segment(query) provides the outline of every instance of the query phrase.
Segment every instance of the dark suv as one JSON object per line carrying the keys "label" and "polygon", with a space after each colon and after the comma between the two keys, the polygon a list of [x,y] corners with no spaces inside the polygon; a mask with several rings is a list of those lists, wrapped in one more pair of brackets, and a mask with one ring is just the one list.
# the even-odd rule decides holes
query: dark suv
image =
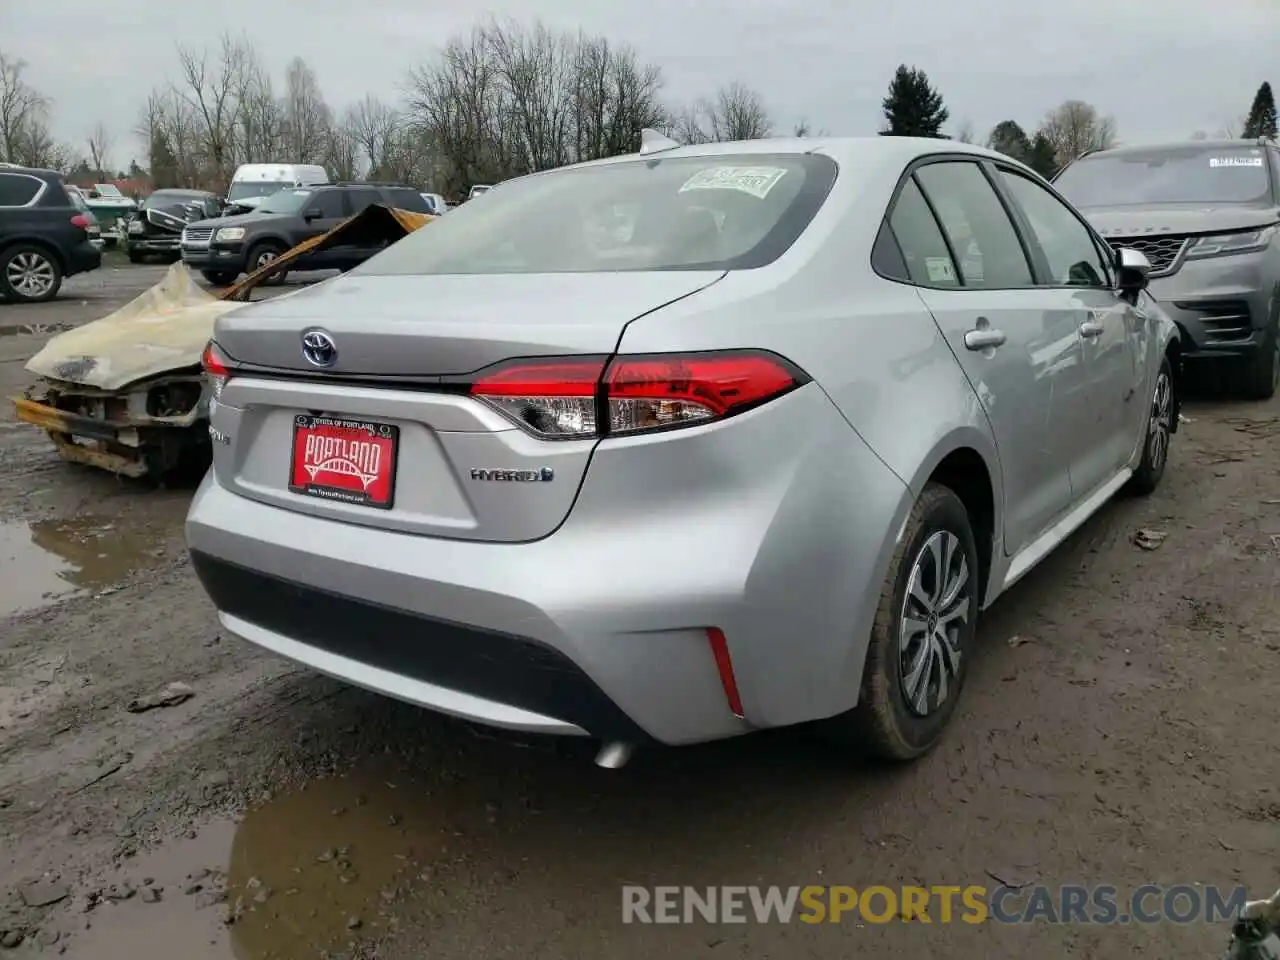
{"label": "dark suv", "polygon": [[[343,183],[284,189],[272,194],[250,213],[192,222],[183,230],[181,242],[182,259],[189,267],[200,270],[209,282],[219,285],[230,284],[242,273],[251,272],[305,240],[324,234],[346,219],[377,203],[418,213],[430,213],[427,203],[415,188],[396,184],[366,183]],[[291,266],[299,270],[350,269],[377,253],[381,247],[342,244],[307,256]],[[271,278],[278,283],[283,275]]]}
{"label": "dark suv", "polygon": [[64,186],[61,175],[53,171],[2,165],[0,169],[0,300],[29,303],[51,300],[56,296],[65,277],[99,268],[102,254],[89,238],[91,220],[76,207]]}
{"label": "dark suv", "polygon": [[1188,361],[1215,359],[1234,367],[1234,385],[1249,398],[1268,399],[1280,388],[1280,196],[1280,148],[1266,140],[1225,140],[1124,147],[1089,154],[1068,165],[1053,182],[1112,245],[1142,251],[1151,263],[1150,291],[1179,326]]}
{"label": "dark suv", "polygon": [[180,258],[180,237],[185,227],[190,223],[220,216],[223,205],[215,194],[205,191],[185,189],[161,189],[150,194],[142,203],[138,211],[127,222],[125,237],[127,256],[132,263],[140,263],[149,256],[159,256],[171,261]]}

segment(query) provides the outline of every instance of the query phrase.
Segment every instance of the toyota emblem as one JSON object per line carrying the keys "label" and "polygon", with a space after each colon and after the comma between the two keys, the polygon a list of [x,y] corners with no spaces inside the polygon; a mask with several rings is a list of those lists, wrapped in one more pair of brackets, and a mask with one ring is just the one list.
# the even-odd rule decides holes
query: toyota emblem
{"label": "toyota emblem", "polygon": [[327,368],[333,366],[337,359],[338,353],[336,345],[332,337],[323,331],[313,330],[302,333],[302,352],[305,359],[314,366]]}

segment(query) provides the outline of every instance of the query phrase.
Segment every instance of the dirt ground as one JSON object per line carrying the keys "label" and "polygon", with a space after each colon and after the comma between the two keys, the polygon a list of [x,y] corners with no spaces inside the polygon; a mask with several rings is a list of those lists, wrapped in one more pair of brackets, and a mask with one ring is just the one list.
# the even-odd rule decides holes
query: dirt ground
{"label": "dirt ground", "polygon": [[[990,612],[965,700],[947,742],[917,765],[892,771],[860,765],[796,730],[703,747],[642,753],[617,773],[594,768],[588,744],[493,735],[314,676],[223,637],[185,559],[181,525],[190,489],[157,489],[60,463],[47,439],[0,408],[0,956],[54,953],[97,960],[153,955],[199,960],[373,956],[393,958],[737,958],[954,957],[1202,958],[1219,956],[1229,933],[1223,925],[1103,926],[1030,924],[623,925],[620,885],[988,884],[1004,882],[1244,885],[1256,896],[1280,886],[1280,753],[1275,748],[1275,673],[1280,667],[1280,402],[1259,405],[1209,397],[1189,402],[1163,487],[1151,499],[1114,501]],[[0,309],[0,395],[16,394],[29,380],[22,363],[56,329],[100,317],[156,280],[163,268],[118,266],[70,281],[57,303]],[[139,713],[129,704],[176,681],[190,686],[189,700]],[[1154,551],[1132,543],[1140,528],[1166,534]]]}

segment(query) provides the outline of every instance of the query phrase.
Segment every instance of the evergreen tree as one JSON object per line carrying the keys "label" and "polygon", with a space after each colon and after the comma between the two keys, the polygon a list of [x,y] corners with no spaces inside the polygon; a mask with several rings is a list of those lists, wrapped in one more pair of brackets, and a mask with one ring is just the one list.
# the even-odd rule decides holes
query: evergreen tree
{"label": "evergreen tree", "polygon": [[1050,179],[1060,170],[1055,148],[1044,132],[1040,131],[1036,135],[1030,146],[1030,151],[1024,162],[1046,179]]}
{"label": "evergreen tree", "polygon": [[1263,82],[1255,95],[1242,135],[1246,139],[1264,138],[1274,141],[1277,137],[1277,109],[1272,89],[1269,82]]}
{"label": "evergreen tree", "polygon": [[883,110],[887,125],[880,135],[922,137],[946,139],[940,130],[949,118],[949,111],[944,105],[942,96],[932,87],[924,71],[903,64],[898,67],[889,87],[888,95],[883,99]]}
{"label": "evergreen tree", "polygon": [[989,134],[987,144],[990,148],[1027,164],[1031,154],[1032,144],[1024,130],[1015,120],[1005,120],[995,126]]}

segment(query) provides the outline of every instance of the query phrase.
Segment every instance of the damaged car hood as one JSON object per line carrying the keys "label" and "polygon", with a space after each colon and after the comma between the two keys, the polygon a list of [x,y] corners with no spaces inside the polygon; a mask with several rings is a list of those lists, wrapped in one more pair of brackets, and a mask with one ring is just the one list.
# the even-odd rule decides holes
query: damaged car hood
{"label": "damaged car hood", "polygon": [[212,333],[215,318],[244,304],[222,300],[200,287],[180,261],[170,267],[163,280],[120,309],[103,318],[55,336],[26,365],[26,370],[43,377],[115,391],[132,383],[185,368],[199,366],[202,353]]}

